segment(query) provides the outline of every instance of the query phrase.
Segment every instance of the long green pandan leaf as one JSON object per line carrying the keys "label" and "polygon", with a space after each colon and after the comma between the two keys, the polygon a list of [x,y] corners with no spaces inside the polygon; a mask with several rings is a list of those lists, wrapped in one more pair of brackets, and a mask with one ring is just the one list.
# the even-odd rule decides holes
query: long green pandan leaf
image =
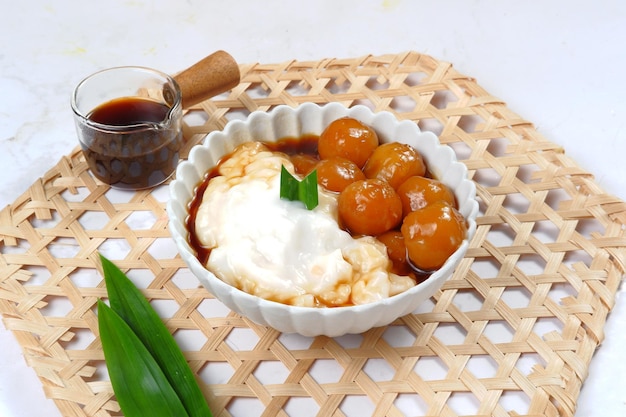
{"label": "long green pandan leaf", "polygon": [[163,372],[178,395],[190,417],[210,417],[212,414],[195,378],[181,350],[160,318],[144,296],[126,275],[114,264],[100,254],[110,304],[111,308],[123,319],[143,343]]}
{"label": "long green pandan leaf", "polygon": [[178,396],[156,362],[143,344],[119,315],[99,299],[98,304],[98,322],[101,341],[112,386],[119,404],[126,417],[144,417],[148,415],[155,417],[188,416],[186,411]]}

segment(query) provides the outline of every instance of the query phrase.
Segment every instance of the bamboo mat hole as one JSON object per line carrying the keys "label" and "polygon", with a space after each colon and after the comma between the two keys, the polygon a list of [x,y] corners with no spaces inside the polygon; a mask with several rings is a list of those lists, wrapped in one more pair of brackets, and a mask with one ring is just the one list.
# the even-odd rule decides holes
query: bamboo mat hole
{"label": "bamboo mat hole", "polygon": [[477,115],[462,115],[459,119],[457,126],[465,132],[469,134],[482,131],[486,123],[486,122],[481,116]]}
{"label": "bamboo mat hole", "polygon": [[226,362],[215,361],[206,363],[198,372],[198,376],[206,385],[213,386],[221,384],[227,384],[234,374],[235,370],[231,365]]}
{"label": "bamboo mat hole", "polygon": [[483,336],[489,340],[492,343],[496,345],[501,345],[513,342],[516,332],[506,321],[502,320],[490,321],[484,325]]}
{"label": "bamboo mat hole", "polygon": [[100,230],[104,228],[110,220],[109,216],[105,213],[101,211],[87,211],[81,215],[78,219],[78,221],[85,230]]}
{"label": "bamboo mat hole", "polygon": [[459,311],[464,312],[479,311],[482,307],[485,299],[481,297],[473,291],[460,290],[455,294],[452,302]]}
{"label": "bamboo mat hole", "polygon": [[0,245],[0,254],[7,255],[7,256],[14,255],[19,255],[27,253],[30,247],[29,243],[24,239],[16,239],[16,243],[13,245]]}
{"label": "bamboo mat hole", "polygon": [[408,73],[403,82],[406,86],[410,87],[414,87],[420,85],[422,85],[426,83],[429,76],[426,72],[418,71]]}
{"label": "bamboo mat hole", "polygon": [[288,83],[285,89],[291,95],[295,97],[301,97],[306,96],[310,93],[311,89],[311,85],[306,82],[306,80],[295,80]]}
{"label": "bamboo mat hole", "polygon": [[28,286],[37,287],[42,286],[48,281],[51,276],[51,274],[49,270],[43,266],[35,265],[31,265],[24,269],[27,274],[27,280],[23,283],[24,287],[30,287]]}
{"label": "bamboo mat hole", "polygon": [[[502,207],[512,214],[516,215],[527,213],[531,203],[522,193],[513,193],[507,195],[502,203]],[[504,226],[508,227],[508,229],[512,231],[510,225],[506,224]],[[553,224],[551,221],[549,224]],[[538,223],[542,221],[540,220]]]}
{"label": "bamboo mat hole", "polygon": [[444,380],[448,371],[448,368],[439,357],[423,357],[418,360],[413,369],[424,381],[429,381]]}
{"label": "bamboo mat hole", "polygon": [[456,104],[459,100],[458,96],[449,90],[437,90],[432,94],[432,98],[430,100],[430,104],[436,108],[442,110],[454,105],[455,102]]}
{"label": "bamboo mat hole", "polygon": [[412,97],[408,96],[398,96],[391,99],[388,107],[398,113],[406,113],[410,112],[415,109],[417,103]]}
{"label": "bamboo mat hole", "polygon": [[212,315],[219,317],[227,317],[230,313],[232,311],[219,301],[215,299],[208,295],[207,298],[203,299],[198,306],[197,309],[203,316],[208,317]]}
{"label": "bamboo mat hole", "polygon": [[[430,117],[422,117],[417,122],[418,127],[423,131],[429,131],[433,133],[438,136],[441,136],[442,132],[443,132],[444,126],[438,119]],[[460,156],[464,154],[460,153],[456,154]],[[456,150],[455,147],[452,148]]]}
{"label": "bamboo mat hole", "polygon": [[79,351],[86,350],[96,341],[96,337],[93,332],[89,329],[81,328],[71,328],[71,330],[73,337],[64,344],[65,350],[68,351]]}
{"label": "bamboo mat hole", "polygon": [[54,229],[58,225],[61,220],[61,216],[59,214],[56,210],[49,210],[44,218],[40,217],[38,218],[34,218],[31,223],[34,228],[39,229]]}
{"label": "bamboo mat hole", "polygon": [[195,329],[178,329],[174,334],[174,338],[181,350],[186,351],[199,351],[205,344],[207,340],[206,337],[201,330]]}
{"label": "bamboo mat hole", "polygon": [[447,404],[456,414],[463,413],[470,415],[477,415],[480,406],[480,402],[477,398],[473,393],[461,392],[455,392],[450,395]]}
{"label": "bamboo mat hole", "polygon": [[302,417],[313,417],[317,415],[319,411],[319,406],[316,401],[311,398],[305,397],[292,397],[285,403],[285,412],[290,416],[295,416],[299,415],[303,413]]}
{"label": "bamboo mat hole", "polygon": [[[496,224],[491,227],[488,235],[490,240],[494,246],[503,248],[512,245],[516,238],[516,234],[514,230],[507,224]],[[495,264],[495,260],[484,260],[491,265]],[[494,275],[501,265],[497,264],[497,270],[493,271]],[[480,267],[483,263],[479,263],[476,267]],[[491,275],[483,275],[486,276],[493,276]]]}
{"label": "bamboo mat hole", "polygon": [[[160,317],[165,321],[174,317],[179,310],[180,306],[176,300],[170,299],[150,299],[150,304]],[[176,332],[175,336],[183,339],[187,339],[187,337],[182,336],[187,330],[181,329]],[[134,282],[137,281],[134,279],[130,279]],[[137,287],[141,288],[140,286]]]}
{"label": "bamboo mat hole", "polygon": [[204,111],[200,110],[190,110],[185,114],[184,119],[187,126],[192,128],[204,126],[209,120],[208,114]]}
{"label": "bamboo mat hole", "polygon": [[536,254],[523,254],[519,256],[515,266],[515,269],[526,275],[530,277],[537,276],[544,272],[547,264],[546,260],[540,255]]}
{"label": "bamboo mat hole", "polygon": [[[72,311],[73,307],[72,302],[65,296],[57,296],[49,295],[44,298],[45,306],[39,309],[40,313],[44,316],[49,317],[56,317],[60,318],[65,316]],[[51,314],[54,313],[54,316]]]}
{"label": "bamboo mat hole", "polygon": [[82,248],[76,238],[72,237],[58,237],[47,244],[47,249],[50,254],[55,258],[62,259],[68,259],[75,258]]}
{"label": "bamboo mat hole", "polygon": [[154,213],[149,210],[135,210],[126,218],[125,223],[130,227],[137,230],[147,230],[152,228],[155,224],[158,218]]}
{"label": "bamboo mat hole", "polygon": [[[481,257],[476,260],[472,265],[470,269],[472,275],[484,277],[487,279],[496,279],[502,266],[501,262],[495,258],[489,257]],[[474,296],[478,298],[482,301],[484,301],[484,295],[480,293],[476,292],[472,292]]]}
{"label": "bamboo mat hole", "polygon": [[507,410],[515,410],[514,413],[518,413],[523,415],[523,413],[528,413],[530,406],[531,401],[528,395],[522,391],[504,391],[501,395],[499,400],[499,404],[502,409]]}
{"label": "bamboo mat hole", "polygon": [[523,287],[506,287],[500,297],[501,300],[512,308],[517,309],[528,307],[531,299],[531,295],[527,288]]}
{"label": "bamboo mat hole", "polygon": [[397,399],[394,403],[399,410],[406,416],[413,415],[426,415],[428,411],[428,405],[423,398],[416,394],[408,393],[403,393],[398,395]]}
{"label": "bamboo mat hole", "polygon": [[69,203],[75,203],[85,201],[90,194],[90,192],[88,188],[84,186],[78,186],[80,187],[75,187],[64,189],[60,194],[63,200]]}
{"label": "bamboo mat hole", "polygon": [[489,190],[490,189],[497,188],[501,183],[502,178],[500,173],[495,169],[497,168],[490,167],[486,168],[480,168],[475,170],[470,174],[475,182],[480,184]]}
{"label": "bamboo mat hole", "polygon": [[125,259],[131,251],[132,247],[126,239],[122,238],[108,238],[107,240],[101,243],[98,247],[98,252],[105,257],[113,261]]}
{"label": "bamboo mat hole", "polygon": [[366,415],[372,415],[375,410],[375,405],[372,400],[368,397],[364,395],[349,395],[344,398],[339,407],[339,409],[347,415],[355,415],[360,412]]}
{"label": "bamboo mat hole", "polygon": [[[464,161],[468,160],[471,156],[472,150],[466,143],[462,142],[456,142],[452,143],[447,143],[453,150],[460,161]],[[420,126],[421,129],[427,131],[431,131],[436,134],[434,130],[430,129],[427,127]]]}
{"label": "bamboo mat hole", "polygon": [[309,369],[309,373],[316,382],[320,384],[326,384],[335,383],[339,382],[343,373],[343,369],[337,365],[336,361],[329,359],[316,359]]}

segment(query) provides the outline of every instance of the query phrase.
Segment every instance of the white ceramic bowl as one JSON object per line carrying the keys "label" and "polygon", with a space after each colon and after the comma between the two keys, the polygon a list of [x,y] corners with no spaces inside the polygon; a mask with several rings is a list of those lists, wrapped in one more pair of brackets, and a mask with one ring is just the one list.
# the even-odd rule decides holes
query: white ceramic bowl
{"label": "white ceramic bowl", "polygon": [[[371,328],[387,325],[396,319],[412,312],[424,301],[433,295],[452,274],[454,269],[467,251],[469,239],[475,234],[478,205],[475,198],[476,191],[474,183],[467,179],[467,170],[464,164],[458,162],[451,148],[441,144],[433,133],[420,131],[416,123],[409,121],[399,121],[389,112],[374,113],[366,106],[356,106],[349,108],[337,103],[320,106],[311,103],[307,103],[295,108],[280,105],[269,112],[254,112],[244,121],[230,121],[223,130],[210,133],[203,143],[192,147],[188,160],[179,164],[175,178],[170,185],[170,199],[167,206],[170,229],[182,257],[192,272],[207,289],[230,309],[262,325],[266,325],[286,333],[297,333],[307,336],[324,335],[334,337],[350,333],[361,333]],[[189,203],[194,195],[195,189],[205,175],[221,158],[241,143],[254,140],[269,142],[286,137],[299,137],[305,134],[320,134],[330,122],[345,116],[353,117],[373,127],[376,131],[381,142],[399,141],[412,145],[420,152],[434,176],[453,189],[461,212],[469,223],[467,238],[445,264],[425,281],[398,295],[365,305],[330,308],[297,307],[266,300],[246,293],[227,284],[218,278],[200,263],[188,241],[189,233],[185,224],[188,214]]]}

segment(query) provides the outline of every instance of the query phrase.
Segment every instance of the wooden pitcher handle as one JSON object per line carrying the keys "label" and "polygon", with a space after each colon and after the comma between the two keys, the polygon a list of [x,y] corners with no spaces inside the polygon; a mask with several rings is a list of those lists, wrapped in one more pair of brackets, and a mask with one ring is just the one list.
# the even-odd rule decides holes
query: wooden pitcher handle
{"label": "wooden pitcher handle", "polygon": [[240,72],[238,64],[231,55],[224,51],[219,50],[204,58],[195,64],[173,77],[179,85],[182,93],[182,108],[188,108],[205,100],[229,90],[239,84],[240,80]]}

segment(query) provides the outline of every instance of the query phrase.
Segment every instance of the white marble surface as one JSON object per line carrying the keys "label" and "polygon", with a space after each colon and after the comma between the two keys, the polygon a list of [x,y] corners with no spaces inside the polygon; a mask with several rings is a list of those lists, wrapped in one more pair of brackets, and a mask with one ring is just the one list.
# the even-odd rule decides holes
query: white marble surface
{"label": "white marble surface", "polygon": [[[73,86],[82,78],[95,70],[120,65],[144,65],[175,73],[217,49],[228,50],[240,63],[315,60],[327,57],[351,57],[416,50],[453,63],[460,72],[475,77],[486,90],[507,102],[510,108],[534,124],[546,138],[561,145],[580,166],[595,174],[601,187],[626,200],[626,127],[626,85],[622,75],[626,73],[626,3],[619,0],[527,2],[486,0],[433,2],[402,0],[368,0],[292,2],[275,0],[214,2],[197,0],[177,1],[112,0],[105,2],[33,0],[25,2],[3,1],[0,31],[0,165],[6,169],[0,180],[0,207],[12,202],[63,155],[77,144],[68,100]],[[577,417],[592,416],[614,417],[626,415],[626,362],[622,358],[626,337],[622,324],[626,319],[626,302],[622,289],[606,327],[606,339],[595,355],[580,399]],[[58,416],[58,410],[51,401],[45,399],[40,381],[26,364],[14,336],[0,326],[0,417]]]}

